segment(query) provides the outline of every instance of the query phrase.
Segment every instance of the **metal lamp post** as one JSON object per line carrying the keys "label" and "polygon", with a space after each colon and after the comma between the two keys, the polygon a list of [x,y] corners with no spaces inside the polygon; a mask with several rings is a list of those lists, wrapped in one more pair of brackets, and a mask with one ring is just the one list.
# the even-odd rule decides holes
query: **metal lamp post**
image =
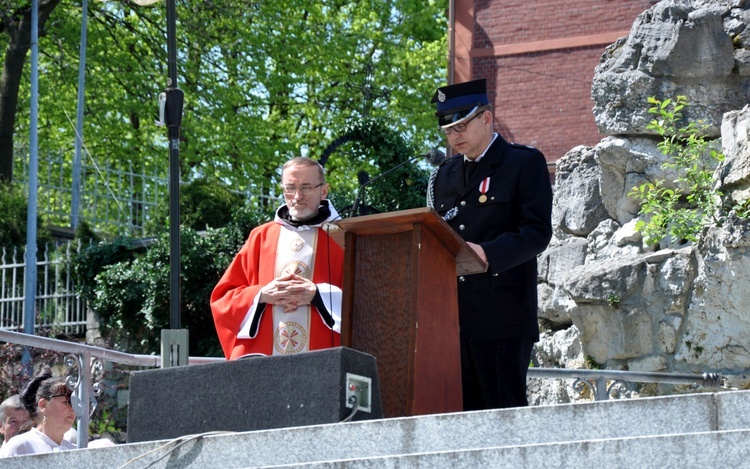
{"label": "metal lamp post", "polygon": [[188,329],[181,329],[181,314],[180,257],[181,253],[180,242],[180,185],[179,140],[184,98],[184,92],[177,87],[176,9],[175,0],[167,0],[167,35],[168,57],[168,77],[167,88],[160,94],[160,121],[167,127],[169,147],[169,177],[170,221],[169,225],[170,241],[170,328],[161,331],[161,345],[162,367],[188,365]]}

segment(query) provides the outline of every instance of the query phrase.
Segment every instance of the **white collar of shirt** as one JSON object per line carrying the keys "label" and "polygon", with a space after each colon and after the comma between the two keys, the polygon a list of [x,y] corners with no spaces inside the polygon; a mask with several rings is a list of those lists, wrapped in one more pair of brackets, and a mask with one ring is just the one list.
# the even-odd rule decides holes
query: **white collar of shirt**
{"label": "white collar of shirt", "polygon": [[[494,142],[498,135],[496,132],[493,132],[493,137],[489,144],[479,156],[473,160],[475,162],[479,162],[485,154],[490,147]],[[466,162],[468,161],[472,161],[464,155],[463,157],[463,161]]]}

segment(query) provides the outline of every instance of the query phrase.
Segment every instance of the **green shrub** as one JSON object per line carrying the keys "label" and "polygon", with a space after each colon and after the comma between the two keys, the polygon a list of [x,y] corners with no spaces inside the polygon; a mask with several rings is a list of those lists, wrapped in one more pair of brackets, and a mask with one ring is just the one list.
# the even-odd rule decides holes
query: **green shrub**
{"label": "green shrub", "polygon": [[[160,353],[160,330],[170,327],[169,289],[170,247],[168,235],[162,235],[146,248],[135,240],[119,239],[111,243],[95,245],[84,250],[74,261],[74,268],[82,293],[91,308],[99,317],[103,333],[116,348],[133,353]],[[189,329],[189,354],[199,356],[220,356],[221,352],[209,305],[210,294],[221,276],[254,227],[270,219],[270,215],[265,209],[242,207],[230,214],[232,219],[227,226],[219,229],[209,229],[202,235],[189,228],[181,229],[181,327]]]}
{"label": "green shrub", "polygon": [[[234,208],[242,204],[242,196],[231,192],[226,185],[218,181],[206,179],[198,179],[180,187],[180,225],[199,231],[209,227],[216,228],[224,226],[230,222]],[[169,227],[169,219],[170,211],[168,197],[159,204],[152,219],[146,223],[146,232],[156,234],[166,232]]]}
{"label": "green shrub", "polygon": [[721,224],[721,192],[713,187],[713,170],[724,158],[715,142],[709,141],[703,136],[707,126],[693,122],[682,124],[682,109],[688,105],[686,96],[678,96],[676,100],[666,99],[662,101],[650,96],[649,103],[653,105],[648,111],[656,116],[646,128],[656,131],[663,139],[657,146],[670,159],[661,166],[676,171],[677,176],[672,188],[665,186],[666,181],[662,179],[642,184],[633,188],[628,195],[641,202],[640,214],[645,216],[637,222],[636,229],[643,233],[646,244],[653,245],[664,241],[673,242],[697,241],[704,227]]}
{"label": "green shrub", "polygon": [[[27,241],[27,223],[28,205],[27,196],[20,187],[13,184],[0,182],[0,253],[3,247],[7,249],[25,246]],[[37,216],[37,245],[40,250],[51,238],[49,231],[45,228],[41,217]]]}

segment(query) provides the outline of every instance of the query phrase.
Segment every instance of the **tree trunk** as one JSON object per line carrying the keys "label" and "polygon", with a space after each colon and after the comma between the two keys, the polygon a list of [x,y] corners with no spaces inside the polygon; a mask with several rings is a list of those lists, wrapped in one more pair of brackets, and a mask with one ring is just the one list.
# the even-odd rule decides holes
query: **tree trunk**
{"label": "tree trunk", "polygon": [[[8,34],[10,38],[3,63],[2,75],[0,77],[0,182],[11,182],[13,178],[13,143],[19,90],[26,56],[31,46],[31,6],[16,10],[8,10],[0,12],[2,16],[2,23],[0,30]],[[42,36],[43,27],[52,12],[61,0],[39,0],[38,5],[38,26],[39,36]]]}

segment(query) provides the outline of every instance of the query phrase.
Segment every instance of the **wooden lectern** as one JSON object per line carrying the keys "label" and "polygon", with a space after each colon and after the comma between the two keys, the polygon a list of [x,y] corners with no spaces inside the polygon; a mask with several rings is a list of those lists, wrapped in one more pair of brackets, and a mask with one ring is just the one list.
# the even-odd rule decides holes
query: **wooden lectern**
{"label": "wooden lectern", "polygon": [[484,272],[486,265],[432,208],[421,208],[345,219],[337,223],[343,232],[332,236],[345,247],[344,290],[341,345],[376,356],[384,417],[396,417],[462,411],[462,401],[456,275]]}

